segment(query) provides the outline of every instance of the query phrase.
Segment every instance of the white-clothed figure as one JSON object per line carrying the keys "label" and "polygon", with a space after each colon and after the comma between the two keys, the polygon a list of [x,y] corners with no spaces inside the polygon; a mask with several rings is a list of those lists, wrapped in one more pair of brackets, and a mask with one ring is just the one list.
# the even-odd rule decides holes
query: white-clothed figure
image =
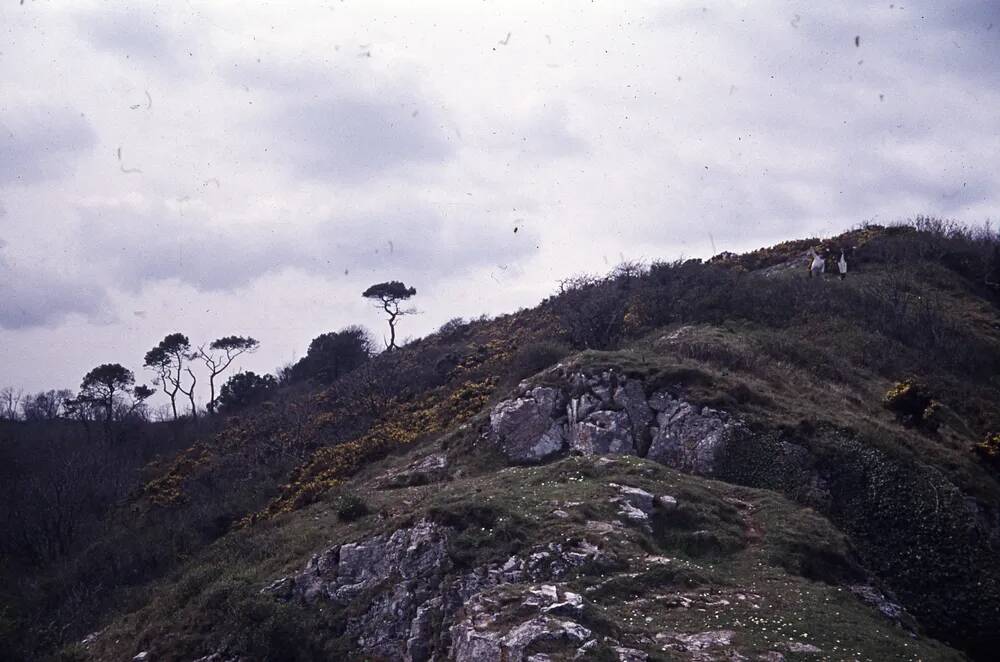
{"label": "white-clothed figure", "polygon": [[841,281],[846,278],[847,270],[847,262],[843,251],[840,256],[839,260],[837,264],[840,277]]}
{"label": "white-clothed figure", "polygon": [[810,277],[820,277],[825,271],[825,260],[818,254],[814,252],[813,255],[813,259],[810,268]]}

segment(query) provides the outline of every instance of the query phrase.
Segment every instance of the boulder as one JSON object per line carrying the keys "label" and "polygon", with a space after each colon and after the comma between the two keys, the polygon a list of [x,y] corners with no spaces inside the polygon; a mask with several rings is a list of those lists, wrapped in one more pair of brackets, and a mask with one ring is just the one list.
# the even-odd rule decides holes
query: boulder
{"label": "boulder", "polygon": [[590,414],[582,421],[570,427],[569,442],[571,449],[584,455],[607,454],[637,454],[628,414],[623,411],[600,410]]}
{"label": "boulder", "polygon": [[382,477],[377,484],[380,489],[386,489],[406,487],[429,484],[443,480],[447,476],[448,460],[444,454],[432,454],[412,463],[403,469],[392,472]]}
{"label": "boulder", "polygon": [[565,445],[565,428],[555,417],[560,404],[561,392],[552,388],[538,387],[529,391],[527,396],[501,402],[492,411],[490,417],[491,437],[510,462],[522,464],[538,463],[562,451]]}
{"label": "boulder", "polygon": [[659,400],[660,410],[656,417],[657,425],[648,453],[647,458],[686,472],[702,475],[713,475],[717,458],[731,437],[736,426],[726,414],[706,407],[698,408],[687,402],[674,398]]}
{"label": "boulder", "polygon": [[730,646],[736,634],[733,630],[714,630],[694,633],[661,633],[656,636],[657,640],[666,640],[669,648],[683,652],[696,652]]}
{"label": "boulder", "polygon": [[456,662],[525,662],[527,650],[536,643],[543,642],[557,645],[562,642],[569,649],[574,649],[591,637],[591,631],[578,623],[549,616],[537,616],[523,622],[507,631],[487,629],[495,623],[488,614],[480,614],[482,618],[469,617],[456,625],[451,630],[453,644],[452,659]]}

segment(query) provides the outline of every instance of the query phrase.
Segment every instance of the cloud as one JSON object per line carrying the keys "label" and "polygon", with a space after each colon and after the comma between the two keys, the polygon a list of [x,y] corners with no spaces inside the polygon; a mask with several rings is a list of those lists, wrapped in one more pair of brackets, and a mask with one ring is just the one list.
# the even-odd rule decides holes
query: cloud
{"label": "cloud", "polygon": [[405,79],[382,80],[369,69],[356,68],[352,75],[338,69],[309,65],[260,65],[247,62],[236,66],[228,76],[231,83],[264,96],[260,111],[249,116],[244,122],[244,131],[264,144],[268,153],[281,162],[297,177],[336,183],[363,183],[411,165],[443,163],[453,155],[447,120],[434,110],[434,103],[423,95],[417,86]]}
{"label": "cloud", "polygon": [[360,272],[394,275],[400,278],[420,278],[424,283],[446,278],[487,265],[513,264],[533,254],[536,245],[529,231],[515,233],[504,224],[481,221],[461,215],[445,216],[422,204],[387,206],[373,212],[337,215],[324,212],[317,221],[297,221],[274,218],[267,222],[234,222],[226,224],[211,223],[195,202],[177,204],[153,203],[138,195],[124,198],[87,200],[78,205],[79,222],[75,239],[83,258],[97,271],[110,277],[106,285],[134,290],[153,282],[175,280],[203,291],[229,291],[245,287],[261,277],[291,269],[328,278]]}
{"label": "cloud", "polygon": [[25,265],[13,262],[5,257],[4,252],[8,244],[0,239],[0,329],[22,329],[56,325],[72,313],[81,314],[94,319],[106,314],[107,300],[103,291],[98,285],[77,279],[69,279],[48,273],[37,267],[29,268]]}
{"label": "cloud", "polygon": [[77,27],[87,40],[99,50],[124,56],[128,59],[169,70],[175,68],[179,61],[177,57],[184,45],[176,31],[169,29],[163,22],[166,18],[154,11],[150,12],[139,8],[105,10],[77,14],[76,19]]}
{"label": "cloud", "polygon": [[71,172],[77,160],[96,144],[96,134],[88,121],[79,113],[69,108],[41,104],[10,107],[3,107],[0,111],[0,186],[12,184],[30,184],[62,178]]}

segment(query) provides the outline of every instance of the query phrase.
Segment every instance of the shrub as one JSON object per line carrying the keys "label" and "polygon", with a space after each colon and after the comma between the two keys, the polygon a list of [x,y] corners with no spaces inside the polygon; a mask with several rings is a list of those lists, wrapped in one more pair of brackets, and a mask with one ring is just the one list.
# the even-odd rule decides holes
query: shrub
{"label": "shrub", "polygon": [[216,402],[220,412],[227,413],[235,412],[263,399],[270,392],[277,388],[278,382],[273,375],[268,374],[261,376],[251,371],[235,373],[223,384]]}
{"label": "shrub", "polygon": [[995,465],[1000,466],[1000,433],[994,432],[989,432],[984,438],[975,448],[976,452],[986,461]]}
{"label": "shrub", "polygon": [[465,335],[468,330],[467,322],[461,317],[456,317],[447,321],[438,329],[437,333],[443,338],[451,340],[459,338]]}
{"label": "shrub", "polygon": [[936,429],[940,416],[940,404],[934,401],[930,395],[926,386],[919,382],[911,379],[907,379],[894,385],[885,395],[883,399],[883,406],[896,414],[898,420],[908,426],[923,425],[932,429]]}
{"label": "shrub", "polygon": [[571,350],[566,344],[548,341],[540,341],[525,345],[518,350],[513,361],[514,378],[523,379],[553,365],[569,354]]}
{"label": "shrub", "polygon": [[292,367],[290,375],[293,381],[312,379],[328,384],[368,361],[375,353],[375,342],[370,334],[365,328],[353,325],[336,332],[325,333],[311,340],[307,355]]}
{"label": "shrub", "polygon": [[339,500],[337,507],[337,516],[341,521],[352,522],[357,520],[369,514],[370,511],[366,503],[359,497],[352,495],[344,495]]}

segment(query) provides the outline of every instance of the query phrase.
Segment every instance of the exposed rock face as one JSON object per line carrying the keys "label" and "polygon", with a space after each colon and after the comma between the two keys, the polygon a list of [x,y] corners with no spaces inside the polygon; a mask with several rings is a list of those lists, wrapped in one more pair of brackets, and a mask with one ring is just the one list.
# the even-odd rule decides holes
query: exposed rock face
{"label": "exposed rock face", "polygon": [[648,458],[691,473],[710,475],[715,471],[716,459],[728,443],[743,430],[741,423],[723,412],[705,407],[697,407],[665,391],[658,391],[647,398],[640,380],[625,378],[609,370],[596,376],[568,372],[557,366],[556,373],[562,383],[561,388],[520,385],[518,397],[498,403],[491,414],[489,437],[513,463],[537,463],[567,451],[588,455],[603,454],[630,454]]}
{"label": "exposed rock face", "polygon": [[883,593],[873,586],[869,585],[851,585],[849,589],[865,603],[875,608],[887,618],[904,628],[912,632],[916,632],[916,620],[901,605],[888,599]]}
{"label": "exposed rock face", "polygon": [[302,573],[276,581],[262,591],[286,600],[295,599],[310,602],[322,600],[343,606],[367,591],[375,593],[366,612],[350,619],[347,633],[357,638],[358,648],[379,657],[417,661],[430,659],[429,639],[435,611],[440,609],[442,598],[438,596],[443,576],[451,567],[446,548],[449,530],[432,522],[422,521],[411,528],[401,529],[388,536],[375,536],[364,541],[334,547],[312,557]]}
{"label": "exposed rock face", "polygon": [[[556,647],[565,649],[567,653],[576,649],[591,638],[592,631],[572,619],[583,612],[583,598],[577,594],[559,590],[555,585],[543,585],[539,587],[529,587],[524,591],[504,589],[477,594],[462,610],[463,618],[450,629],[453,645],[451,659],[457,662],[517,662],[540,659],[535,655],[527,656],[534,645],[543,644],[549,649]],[[513,626],[501,624],[500,605],[521,601],[521,608],[527,608],[529,613]]]}
{"label": "exposed rock face", "polygon": [[553,388],[537,387],[518,398],[499,403],[491,413],[490,419],[494,440],[511,462],[528,464],[540,462],[562,451],[566,442],[564,425],[556,420],[555,416],[561,404],[561,392]]}
{"label": "exposed rock face", "polygon": [[624,411],[599,410],[590,414],[582,421],[570,427],[569,444],[571,449],[585,455],[606,454],[637,454],[629,418]]}
{"label": "exposed rock face", "polygon": [[[430,660],[523,660],[528,649],[536,642],[564,642],[574,650],[589,637],[589,631],[574,621],[583,613],[584,601],[580,595],[551,584],[530,584],[560,579],[581,565],[613,567],[614,561],[596,546],[582,540],[572,544],[552,543],[529,550],[524,556],[511,556],[505,563],[482,566],[456,574],[446,551],[452,529],[424,520],[412,527],[331,548],[313,556],[302,573],[279,579],[261,591],[278,599],[339,606],[364,602],[368,610],[349,619],[346,632],[355,642],[358,650],[379,659],[419,662]],[[493,602],[500,594],[517,598],[519,610],[529,613],[516,627],[505,629],[492,621],[504,611]]]}
{"label": "exposed rock face", "polygon": [[698,408],[686,402],[666,395],[657,398],[656,426],[647,458],[690,473],[709,475],[713,473],[717,456],[732,436],[736,425],[727,414],[706,407]]}

